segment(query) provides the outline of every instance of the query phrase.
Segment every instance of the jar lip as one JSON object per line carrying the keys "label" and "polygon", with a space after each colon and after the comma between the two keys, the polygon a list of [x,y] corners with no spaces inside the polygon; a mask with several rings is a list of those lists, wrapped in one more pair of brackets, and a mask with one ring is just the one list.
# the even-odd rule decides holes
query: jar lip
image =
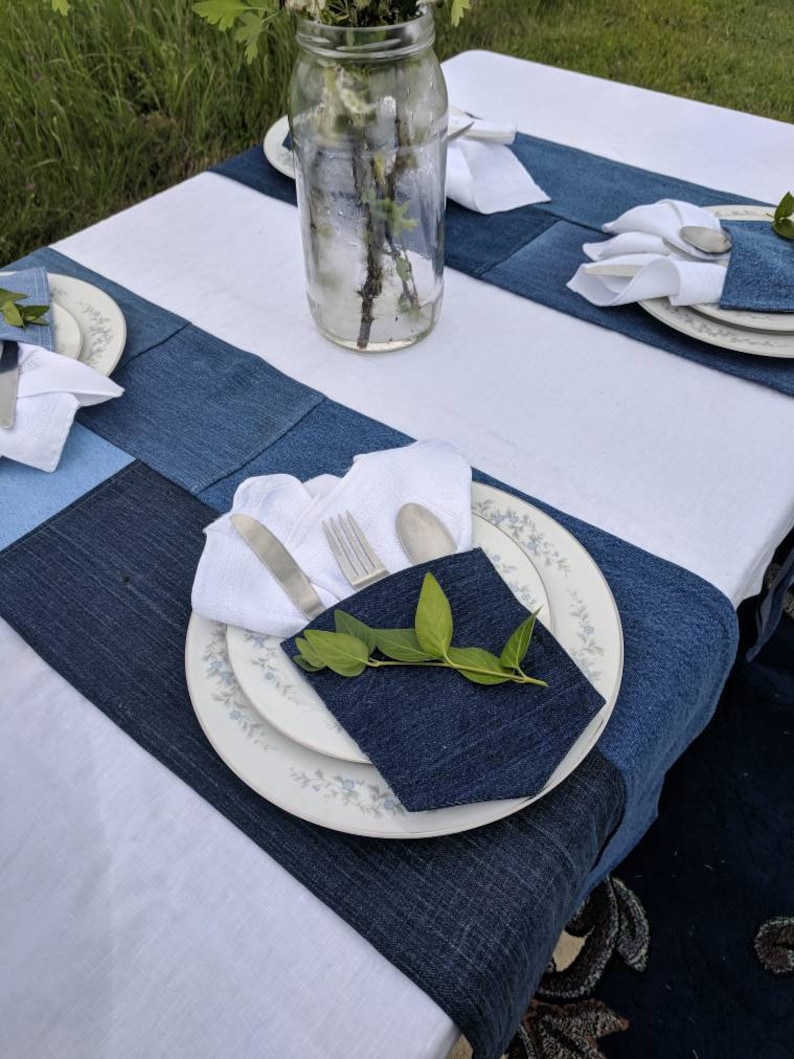
{"label": "jar lip", "polygon": [[348,27],[324,24],[298,15],[296,37],[299,48],[315,55],[331,58],[367,62],[406,57],[428,48],[434,43],[435,31],[432,11],[425,7],[418,16],[408,21],[391,25],[363,27]]}

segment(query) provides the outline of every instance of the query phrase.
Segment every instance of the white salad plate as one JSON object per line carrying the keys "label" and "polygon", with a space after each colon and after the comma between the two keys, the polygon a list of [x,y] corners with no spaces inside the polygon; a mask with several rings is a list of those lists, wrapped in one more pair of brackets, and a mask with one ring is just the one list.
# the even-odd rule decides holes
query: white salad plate
{"label": "white salad plate", "polygon": [[53,330],[54,343],[56,352],[71,359],[79,359],[83,343],[83,336],[79,325],[73,315],[61,306],[53,302],[50,308],[50,313]]}
{"label": "white salad plate", "polygon": [[263,147],[265,156],[272,166],[279,172],[291,179],[295,179],[295,169],[292,151],[283,144],[289,133],[289,122],[287,116],[282,116],[267,132],[264,138]]}
{"label": "white salad plate", "polygon": [[[541,792],[531,798],[484,802],[417,813],[407,813],[373,765],[333,759],[290,740],[253,709],[240,686],[228,659],[225,625],[193,614],[186,633],[186,682],[199,723],[219,756],[245,784],[280,808],[310,822],[347,833],[390,839],[428,838],[460,832],[496,821],[518,811],[551,791],[581,763],[599,739],[615,705],[623,670],[623,635],[619,616],[611,591],[593,559],[568,531],[539,509],[491,486],[473,485],[473,511],[498,528],[525,551],[543,581],[558,640],[605,699],[605,704],[568,751]],[[303,679],[295,668],[289,675],[293,688]]]}
{"label": "white salad plate", "polygon": [[[326,755],[346,761],[365,763],[369,760],[330,712],[312,686],[302,678],[282,647],[280,639],[229,625],[227,629],[227,647],[230,664],[238,682],[249,703],[270,724],[294,741]],[[528,555],[518,544],[487,519],[473,515],[473,544],[481,547],[518,600],[529,612],[539,611],[539,619],[552,631],[549,601],[541,578]],[[338,608],[345,610],[343,599]]]}
{"label": "white salad plate", "polygon": [[[125,345],[127,333],[125,318],[118,304],[100,288],[83,280],[56,273],[48,273],[57,351],[67,356],[77,357],[73,351],[77,337],[67,316],[79,330],[79,359],[108,377],[119,361]],[[65,327],[66,338],[62,338],[58,333]],[[10,276],[14,273],[0,273],[0,276]],[[62,340],[67,348],[59,348]],[[60,313],[59,308],[66,312]]]}

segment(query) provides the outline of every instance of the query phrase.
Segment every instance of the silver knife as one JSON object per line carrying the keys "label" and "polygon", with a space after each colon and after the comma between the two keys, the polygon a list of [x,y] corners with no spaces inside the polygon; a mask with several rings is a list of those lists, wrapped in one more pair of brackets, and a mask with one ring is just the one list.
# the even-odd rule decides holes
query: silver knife
{"label": "silver knife", "polygon": [[324,605],[303,571],[278,538],[264,525],[249,515],[242,513],[230,514],[231,523],[295,605],[307,618],[312,619],[326,609]]}
{"label": "silver knife", "polygon": [[0,428],[9,429],[14,425],[19,376],[18,355],[18,342],[11,340],[5,340],[0,347]]}

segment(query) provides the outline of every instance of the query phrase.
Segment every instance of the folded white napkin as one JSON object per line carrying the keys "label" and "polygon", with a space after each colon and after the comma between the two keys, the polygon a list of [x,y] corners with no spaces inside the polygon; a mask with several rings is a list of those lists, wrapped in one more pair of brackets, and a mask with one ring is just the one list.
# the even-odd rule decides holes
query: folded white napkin
{"label": "folded white napkin", "polygon": [[19,381],[14,423],[11,429],[0,429],[0,455],[45,471],[54,471],[57,466],[77,409],[83,406],[96,404],[122,395],[122,388],[88,365],[31,344],[19,343]]}
{"label": "folded white napkin", "polygon": [[[525,168],[506,145],[514,143],[516,126],[475,119],[467,132],[448,142],[446,195],[454,201],[474,211],[484,214],[510,210],[521,206],[550,201],[543,189],[538,186]],[[450,131],[454,132],[455,120],[450,123]]]}
{"label": "folded white napkin", "polygon": [[[729,254],[714,258],[691,247],[679,237],[682,226],[693,225],[719,230],[721,224],[713,214],[697,206],[678,200],[661,200],[656,203],[633,208],[602,227],[605,232],[615,233],[611,240],[583,244],[583,252],[595,263],[581,265],[567,286],[594,304],[604,307],[615,306],[666,295],[674,306],[718,302],[722,293]],[[624,276],[604,275],[600,266],[623,268],[632,274]]]}
{"label": "folded white napkin", "polygon": [[[421,503],[437,515],[449,531],[459,552],[472,548],[471,467],[454,447],[441,441],[427,441],[356,457],[351,468],[342,479],[327,474],[303,483],[293,476],[278,474],[247,479],[236,490],[231,513],[244,512],[266,525],[297,561],[328,608],[354,592],[339,569],[322,530],[321,521],[349,510],[356,518],[372,547],[391,573],[410,566],[396,534],[396,516],[404,502]],[[228,513],[207,527],[205,547],[197,569],[192,592],[192,609],[208,618],[281,638],[296,634],[309,620],[298,610],[230,523]]]}

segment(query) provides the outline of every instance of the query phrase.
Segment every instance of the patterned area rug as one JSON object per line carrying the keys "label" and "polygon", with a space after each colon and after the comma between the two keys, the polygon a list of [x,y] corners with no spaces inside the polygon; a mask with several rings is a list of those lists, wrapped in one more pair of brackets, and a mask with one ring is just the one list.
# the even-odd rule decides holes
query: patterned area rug
{"label": "patterned area rug", "polygon": [[[668,774],[657,823],[618,870],[591,894],[561,938],[551,964],[504,1059],[792,1059],[794,1055],[794,621],[784,619],[770,642],[752,665],[738,660],[712,723]],[[468,1059],[471,1052],[461,1040],[449,1059]]]}

